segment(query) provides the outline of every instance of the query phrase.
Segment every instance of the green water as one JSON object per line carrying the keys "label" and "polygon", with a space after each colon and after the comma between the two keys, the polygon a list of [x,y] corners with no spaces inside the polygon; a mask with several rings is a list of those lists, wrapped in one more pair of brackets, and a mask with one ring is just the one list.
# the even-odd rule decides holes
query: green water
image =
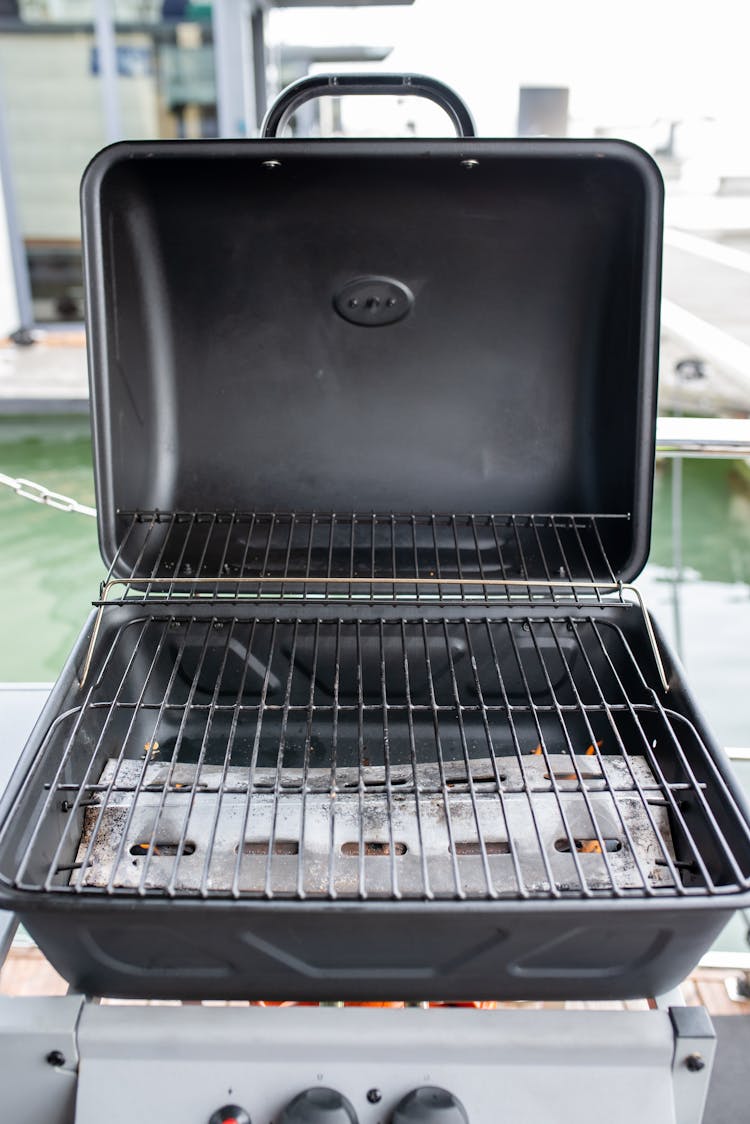
{"label": "green water", "polygon": [[[95,520],[80,515],[65,513],[20,499],[7,489],[0,487],[0,627],[4,641],[0,645],[0,681],[53,681],[57,676],[97,592],[103,569],[98,550]],[[84,417],[0,418],[0,472],[16,477],[25,477],[86,504],[95,504],[88,419]]]}
{"label": "green water", "polygon": [[[741,462],[686,458],[681,463],[683,482],[682,528],[684,566],[706,581],[727,583],[750,582],[750,469]],[[657,464],[654,494],[654,519],[650,557],[651,564],[670,568],[673,564],[672,523],[672,473],[675,462],[664,460]]]}

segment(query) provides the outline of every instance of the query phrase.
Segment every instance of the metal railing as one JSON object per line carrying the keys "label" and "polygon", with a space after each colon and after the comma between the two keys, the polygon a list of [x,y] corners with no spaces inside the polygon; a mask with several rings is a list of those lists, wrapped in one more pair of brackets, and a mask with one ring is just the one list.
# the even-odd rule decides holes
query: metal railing
{"label": "metal railing", "polygon": [[750,457],[750,419],[671,417],[659,417],[657,421],[656,446],[657,455],[682,458],[686,456],[735,458]]}
{"label": "metal railing", "polygon": [[[682,507],[683,495],[682,460],[687,457],[706,458],[737,458],[750,457],[750,419],[671,417],[660,417],[657,421],[656,455],[675,459],[672,481],[672,541],[676,588],[682,579]],[[726,753],[733,761],[750,761],[750,747],[727,747]],[[676,646],[679,654],[681,647],[679,614],[675,614]]]}

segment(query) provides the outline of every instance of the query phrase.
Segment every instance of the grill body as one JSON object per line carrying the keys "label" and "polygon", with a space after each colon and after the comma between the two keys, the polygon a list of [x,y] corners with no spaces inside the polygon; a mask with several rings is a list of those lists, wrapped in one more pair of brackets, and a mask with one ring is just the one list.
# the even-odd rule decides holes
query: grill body
{"label": "grill body", "polygon": [[[193,606],[183,617],[134,605],[113,606],[97,641],[101,652],[83,708],[78,678],[93,624],[92,617],[34,733],[5,801],[14,807],[0,841],[0,867],[6,895],[59,971],[84,991],[128,996],[347,999],[631,997],[666,990],[684,977],[740,902],[747,901],[748,858],[742,797],[692,703],[678,670],[668,663],[669,709],[654,707],[654,689],[627,684],[638,718],[623,717],[616,682],[597,669],[604,702],[590,702],[593,678],[567,645],[551,687],[538,671],[556,666],[544,639],[556,617],[583,634],[581,651],[594,650],[586,631],[596,626],[623,681],[631,658],[645,684],[654,677],[653,654],[637,607],[590,608],[510,607],[493,626],[532,639],[521,655],[527,685],[500,668],[508,702],[484,698],[496,758],[488,775],[487,731],[469,680],[456,674],[465,737],[438,674],[441,634],[453,640],[454,667],[462,665],[456,636],[469,635],[478,667],[482,667],[478,638],[492,619],[485,606],[358,606],[355,615],[338,606],[317,606],[314,621],[341,629],[406,634],[407,663],[414,668],[411,729],[433,713],[411,632],[427,633],[445,761],[442,780],[425,762],[437,760],[435,733],[417,735],[418,783],[408,759],[409,725],[395,680],[387,676],[392,783],[389,797],[381,764],[358,766],[359,730],[372,732],[372,709],[381,674],[365,661],[362,720],[354,680],[341,680],[337,785],[330,781],[330,741],[321,743],[307,776],[308,827],[300,832],[299,808],[289,820],[283,804],[302,800],[303,783],[289,719],[284,737],[291,758],[280,774],[272,763],[279,751],[285,692],[267,707],[250,795],[235,779],[248,776],[248,763],[235,745],[236,765],[224,768],[225,812],[237,800],[250,814],[229,820],[232,852],[261,825],[257,850],[244,854],[238,884],[223,871],[220,832],[213,837],[214,857],[206,869],[205,835],[198,874],[188,874],[202,799],[218,824],[212,786],[228,755],[231,726],[214,710],[215,731],[206,738],[206,711],[219,683],[253,715],[244,733],[256,738],[258,698],[227,669],[204,680],[184,633],[192,628],[198,650],[219,659],[255,627],[258,660],[269,654],[258,632],[277,628],[279,661],[264,666],[292,671],[294,701],[310,689],[308,652],[289,657],[294,630],[302,641],[299,606]],[[520,880],[499,869],[514,857],[497,851],[503,813],[513,825],[512,801],[552,800],[563,807],[561,837],[576,837],[576,813],[569,803],[586,786],[601,852],[554,855],[565,862],[546,877],[537,840],[535,866],[516,834]],[[118,877],[86,874],[81,837],[86,818],[129,800],[140,776],[142,804],[162,803],[161,826],[150,839],[167,850],[150,856],[151,877],[141,877],[149,852],[130,854],[136,834],[125,832]],[[609,793],[650,803],[652,816],[668,815],[655,866],[623,867],[618,851],[604,856],[608,835],[633,844],[636,821],[596,806]],[[348,855],[333,831],[322,880],[306,842],[313,840],[316,801],[326,805],[326,824],[348,822],[336,799],[381,814],[361,816],[360,843],[379,843],[382,849]],[[426,807],[433,800],[452,813],[453,839],[444,831],[411,868],[398,845],[421,800],[423,836],[430,832]],[[546,746],[589,731],[604,735],[595,755],[522,754],[526,781],[519,775],[511,730],[525,751],[537,727]],[[166,692],[154,659],[164,628],[182,653],[186,682]],[[152,682],[156,699],[170,698],[176,714],[158,728],[161,762],[145,760],[159,703],[147,699]],[[588,699],[585,722],[565,704],[573,685]],[[124,763],[118,785],[104,772],[114,744]],[[203,790],[196,787],[195,765],[203,750]],[[332,721],[322,695],[315,695],[323,722]],[[175,731],[199,723],[177,748]],[[270,829],[269,801],[277,806],[275,840]],[[478,821],[460,814],[466,805],[481,808]],[[351,775],[369,782],[346,793]],[[164,774],[172,764],[172,786],[165,797]],[[650,783],[635,761],[645,753]],[[644,751],[642,734],[655,743],[652,757]],[[544,774],[557,772],[555,797]],[[684,870],[697,860],[707,877]],[[272,789],[281,774],[287,794]],[[641,798],[626,777],[640,781]],[[290,821],[297,849],[290,854]],[[174,671],[174,651],[163,666]],[[543,830],[543,808],[533,820]]]}
{"label": "grill body", "polygon": [[662,190],[656,166],[639,149],[617,142],[459,140],[442,141],[285,141],[128,144],[105,149],[85,173],[82,198],[99,539],[108,574],[98,603],[27,747],[0,812],[0,898],[17,912],[58,969],[81,990],[126,996],[339,999],[619,998],[665,991],[686,974],[731,914],[750,899],[749,814],[668,650],[623,586],[637,576],[648,555],[653,465]]}

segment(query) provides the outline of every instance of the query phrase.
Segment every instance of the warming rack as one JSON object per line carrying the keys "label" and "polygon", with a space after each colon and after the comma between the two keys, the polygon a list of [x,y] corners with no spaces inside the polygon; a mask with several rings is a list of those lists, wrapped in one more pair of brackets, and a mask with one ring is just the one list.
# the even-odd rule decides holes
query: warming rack
{"label": "warming rack", "polygon": [[[575,601],[578,586],[587,586],[596,597],[598,587],[618,584],[606,542],[630,521],[630,515],[532,514],[299,513],[122,511],[118,513],[118,547],[101,593],[109,589],[109,601],[138,597],[296,597],[326,599],[334,597],[408,597],[418,600],[532,597],[545,592],[554,599],[564,595],[559,587],[571,586],[568,595]],[[482,589],[489,583],[499,586],[489,594]]]}
{"label": "warming rack", "polygon": [[274,600],[438,603],[512,603],[521,601],[579,605],[593,600],[601,605],[628,592],[640,607],[663,689],[668,691],[668,683],[651,624],[638,589],[618,581],[605,544],[613,531],[629,522],[628,514],[440,514],[354,513],[154,512],[118,512],[119,544],[97,601],[98,613],[80,680],[85,685],[105,605],[137,601],[165,604],[178,601]]}

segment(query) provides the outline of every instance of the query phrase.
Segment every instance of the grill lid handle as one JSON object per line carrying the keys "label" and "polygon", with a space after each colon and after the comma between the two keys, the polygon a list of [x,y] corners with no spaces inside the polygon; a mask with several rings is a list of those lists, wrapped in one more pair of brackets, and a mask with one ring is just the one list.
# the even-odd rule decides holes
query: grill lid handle
{"label": "grill lid handle", "polygon": [[428,76],[412,74],[398,74],[365,73],[337,75],[333,74],[307,76],[289,85],[278,97],[268,110],[261,129],[261,138],[276,138],[300,106],[307,101],[318,97],[360,94],[381,94],[401,96],[419,96],[434,102],[442,108],[450,118],[459,137],[475,137],[475,127],[471,114],[462,99],[447,85]]}

